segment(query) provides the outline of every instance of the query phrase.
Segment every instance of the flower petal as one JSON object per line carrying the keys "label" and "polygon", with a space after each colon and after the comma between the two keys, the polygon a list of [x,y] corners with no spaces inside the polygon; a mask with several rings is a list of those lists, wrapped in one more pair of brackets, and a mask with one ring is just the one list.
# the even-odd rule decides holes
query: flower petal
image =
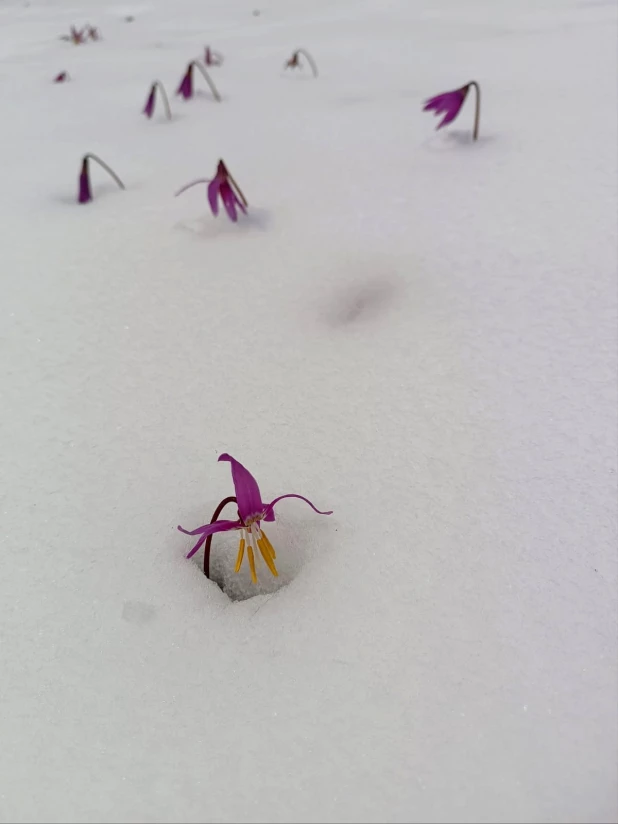
{"label": "flower petal", "polygon": [[200,535],[199,539],[195,545],[187,555],[187,559],[191,558],[201,547],[204,543],[208,536],[218,532],[228,531],[241,527],[240,521],[217,521],[217,522],[200,527],[195,530],[189,531],[178,525],[178,530],[188,535]]}
{"label": "flower petal", "polygon": [[237,199],[234,194],[229,183],[227,181],[223,181],[220,187],[220,191],[223,203],[229,217],[233,222],[237,221],[236,203]]}
{"label": "flower petal", "polygon": [[217,217],[219,209],[218,197],[221,187],[221,180],[217,174],[208,186],[208,200],[213,214]]}
{"label": "flower petal", "polygon": [[[280,496],[267,505],[264,517],[266,521],[274,520],[274,506],[283,499],[288,498],[297,498],[302,500],[309,504],[314,511],[319,514],[326,515],[332,514],[332,511],[319,511],[310,500],[303,496],[293,493]],[[272,513],[273,517],[269,517]]]}
{"label": "flower petal", "polygon": [[240,517],[245,523],[250,518],[263,513],[265,506],[261,499],[261,494],[256,480],[246,468],[226,452],[218,457],[218,461],[227,461],[231,463],[232,479],[234,484],[237,501],[238,510]]}
{"label": "flower petal", "polygon": [[145,106],[142,112],[149,118],[151,118],[153,113],[155,101],[155,93],[157,87],[153,86],[150,92]]}

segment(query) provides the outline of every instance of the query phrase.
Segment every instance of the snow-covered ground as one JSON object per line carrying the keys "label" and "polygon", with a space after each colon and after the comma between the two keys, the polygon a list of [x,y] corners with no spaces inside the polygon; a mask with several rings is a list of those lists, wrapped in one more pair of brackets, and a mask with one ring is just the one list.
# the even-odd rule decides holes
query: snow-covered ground
{"label": "snow-covered ground", "polygon": [[[616,341],[617,5],[612,0],[148,0],[115,4],[102,0],[0,0],[0,277],[1,519],[0,632],[0,821],[353,822],[611,822],[617,817]],[[175,526],[198,527],[232,489],[228,465],[215,462],[227,450],[257,476],[265,499],[297,491],[335,514],[320,517],[299,501],[282,501],[269,531],[286,585],[275,592],[262,566],[258,596],[232,601],[185,556],[192,544]],[[211,72],[224,101],[172,99],[173,121],[141,115],[150,82],[158,77],[172,94],[189,60],[210,43],[226,60]],[[249,217],[236,225],[209,213],[203,187],[172,197],[185,182],[211,175],[222,156],[251,203]],[[482,86],[481,138],[471,143],[472,97],[453,126],[437,133],[422,100],[473,79]],[[125,181],[124,193],[94,167],[94,203],[75,204],[80,158],[87,150],[98,153]],[[236,547],[231,537],[213,541],[213,571],[231,579]],[[76,47],[58,38],[86,20],[100,27],[103,41]],[[313,52],[321,76],[282,70],[298,45]],[[235,582],[248,594],[245,569]],[[63,69],[71,82],[50,82]]]}

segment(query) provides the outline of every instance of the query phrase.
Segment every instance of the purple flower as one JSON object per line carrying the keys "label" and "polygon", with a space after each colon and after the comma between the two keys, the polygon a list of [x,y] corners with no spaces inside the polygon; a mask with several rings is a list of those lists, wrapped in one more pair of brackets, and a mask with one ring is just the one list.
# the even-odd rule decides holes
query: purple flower
{"label": "purple flower", "polygon": [[181,95],[185,99],[191,99],[193,96],[193,65],[191,62],[188,66],[186,71],[176,92],[177,95]]}
{"label": "purple flower", "polygon": [[204,62],[206,66],[220,66],[223,61],[223,56],[213,50],[208,46],[205,49],[205,53]]}
{"label": "purple flower", "polygon": [[85,42],[85,29],[80,31],[73,26],[70,26],[70,40],[75,44],[81,44]]}
{"label": "purple flower", "polygon": [[229,217],[233,222],[237,222],[237,215],[236,206],[238,206],[242,212],[246,214],[245,204],[239,199],[234,190],[229,173],[223,161],[221,159],[218,164],[217,171],[215,178],[209,183],[207,193],[208,199],[213,215],[217,216],[219,209],[218,198],[220,197]]}
{"label": "purple flower", "polygon": [[201,179],[196,180],[181,188],[176,194],[177,196],[191,187],[200,183],[208,183],[207,195],[212,213],[217,217],[219,210],[218,197],[220,197],[230,219],[234,222],[238,220],[237,207],[246,214],[247,202],[242,192],[231,176],[224,162],[220,159],[215,177],[212,181]]}
{"label": "purple flower", "polygon": [[439,129],[453,121],[459,113],[466,99],[471,83],[467,85],[457,90],[441,94],[427,100],[425,103],[423,111],[428,111],[433,110],[436,116],[446,113],[437,127]]}
{"label": "purple flower", "polygon": [[190,531],[178,526],[179,530],[188,535],[200,537],[186,557],[191,558],[205,542],[208,536],[215,533],[236,530],[240,531],[240,540],[235,572],[240,570],[246,548],[253,582],[258,583],[255,565],[255,558],[258,550],[274,577],[278,575],[274,562],[276,554],[272,545],[261,527],[261,521],[275,521],[274,507],[283,498],[298,498],[306,502],[319,514],[330,515],[331,511],[323,512],[319,510],[305,497],[292,493],[279,496],[269,503],[263,502],[259,488],[255,479],[245,467],[228,454],[219,455],[219,461],[226,461],[230,463],[238,510],[238,521],[219,520]]}
{"label": "purple flower", "polygon": [[92,196],[89,175],[89,168],[88,159],[86,156],[83,160],[79,179],[78,202],[81,203],[87,203],[93,200]]}
{"label": "purple flower", "polygon": [[64,82],[68,80],[68,74],[66,71],[62,71],[54,78],[53,82],[56,83],[60,83]]}
{"label": "purple flower", "polygon": [[146,102],[143,112],[148,118],[152,117],[154,111],[156,88],[156,84],[153,84]]}

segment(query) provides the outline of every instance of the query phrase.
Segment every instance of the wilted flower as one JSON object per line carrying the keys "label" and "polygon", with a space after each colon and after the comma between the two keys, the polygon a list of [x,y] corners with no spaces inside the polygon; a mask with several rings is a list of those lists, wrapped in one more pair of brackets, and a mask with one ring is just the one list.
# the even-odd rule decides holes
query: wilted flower
{"label": "wilted flower", "polygon": [[88,203],[93,199],[89,176],[89,160],[95,160],[100,166],[106,170],[115,181],[121,189],[125,190],[125,186],[112,169],[97,156],[89,152],[83,157],[81,169],[79,177],[78,194],[78,203]]}
{"label": "wilted flower", "polygon": [[205,61],[206,66],[220,66],[223,61],[223,56],[213,50],[208,46],[205,49],[204,63]]}
{"label": "wilted flower", "polygon": [[305,57],[311,68],[313,74],[316,78],[318,75],[317,65],[309,53],[304,49],[302,48],[295,51],[292,55],[286,62],[284,69],[291,68],[303,68],[299,58],[301,54]]}
{"label": "wilted flower", "polygon": [[79,203],[89,203],[92,199],[92,195],[89,177],[89,169],[88,156],[85,156],[82,161],[82,165],[79,177],[78,200]]}
{"label": "wilted flower", "polygon": [[74,26],[70,26],[70,40],[75,44],[81,44],[85,42],[85,30],[77,30]]}
{"label": "wilted flower", "polygon": [[188,64],[186,71],[176,91],[176,95],[180,95],[185,99],[189,99],[193,97],[193,62]]}
{"label": "wilted flower", "polygon": [[434,115],[445,115],[436,128],[439,129],[454,121],[458,115],[467,97],[469,91],[471,87],[475,87],[476,97],[476,105],[474,131],[473,135],[475,140],[478,138],[478,134],[480,114],[480,90],[478,84],[474,81],[471,82],[456,90],[444,93],[431,98],[426,101],[423,110],[426,111],[434,111]]}
{"label": "wilted flower", "polygon": [[217,216],[219,211],[218,200],[220,196],[229,218],[235,223],[237,220],[237,207],[246,214],[247,201],[242,192],[229,172],[223,160],[219,160],[216,174],[213,180],[203,179],[198,179],[181,188],[176,194],[176,197],[193,186],[202,183],[208,183],[207,196],[213,215]]}
{"label": "wilted flower", "polygon": [[171,119],[171,112],[168,99],[163,84],[159,81],[154,81],[151,87],[143,112],[148,118],[151,118],[154,112],[156,97],[157,87],[161,94],[166,112],[167,119]]}
{"label": "wilted flower", "polygon": [[180,95],[185,99],[191,99],[194,93],[193,84],[193,68],[196,67],[204,77],[207,82],[215,100],[220,102],[221,98],[208,73],[198,60],[193,60],[188,65],[185,73],[176,91],[176,95]]}
{"label": "wilted flower", "polygon": [[235,530],[240,531],[240,539],[235,571],[239,573],[246,550],[253,583],[257,583],[255,559],[259,552],[273,575],[278,576],[274,561],[276,557],[275,551],[261,526],[261,521],[275,521],[274,506],[284,498],[298,498],[306,502],[319,514],[330,515],[333,511],[321,512],[305,497],[292,493],[282,495],[267,504],[262,501],[261,494],[256,480],[245,467],[225,452],[217,460],[230,462],[238,512],[238,520],[219,520],[190,531],[178,526],[179,531],[192,536],[199,536],[198,541],[186,557],[191,558],[202,546],[211,534]]}

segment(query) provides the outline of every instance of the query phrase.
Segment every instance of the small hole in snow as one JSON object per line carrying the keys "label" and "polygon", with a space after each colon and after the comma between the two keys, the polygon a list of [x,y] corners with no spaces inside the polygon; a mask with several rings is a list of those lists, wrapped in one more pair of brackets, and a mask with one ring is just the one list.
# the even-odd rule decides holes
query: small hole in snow
{"label": "small hole in snow", "polygon": [[[232,601],[241,601],[260,595],[273,594],[291,582],[300,572],[309,559],[315,554],[313,548],[305,538],[305,533],[298,522],[288,522],[278,517],[276,524],[263,525],[277,554],[275,562],[279,577],[273,577],[262,557],[256,557],[257,584],[252,583],[246,551],[240,572],[234,573],[238,550],[239,533],[235,532],[216,534],[213,538],[210,557],[210,577]],[[203,569],[203,553],[195,557]],[[317,539],[319,532],[313,536]]]}

